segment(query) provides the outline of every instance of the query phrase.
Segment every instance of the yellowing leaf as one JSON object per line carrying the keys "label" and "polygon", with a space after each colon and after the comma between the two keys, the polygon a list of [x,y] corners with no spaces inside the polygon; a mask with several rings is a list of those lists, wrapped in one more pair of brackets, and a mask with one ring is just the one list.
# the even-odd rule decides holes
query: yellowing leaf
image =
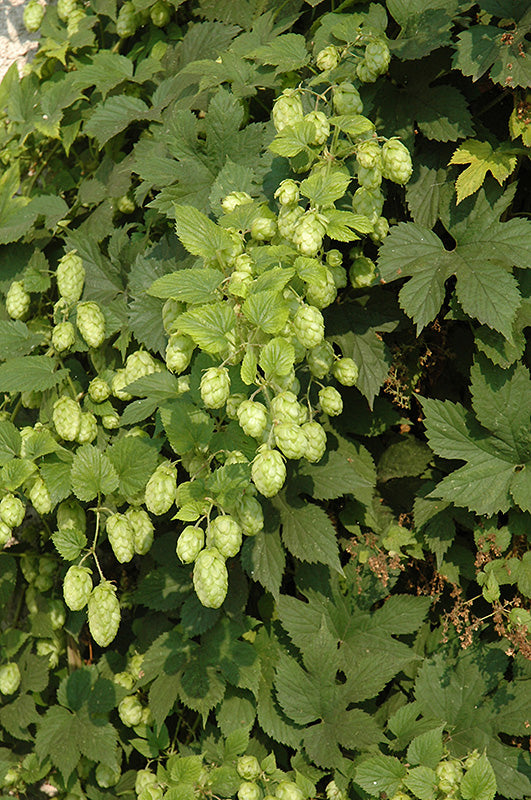
{"label": "yellowing leaf", "polygon": [[501,185],[514,170],[517,162],[517,157],[501,148],[494,150],[488,142],[482,142],[471,138],[459,146],[450,160],[449,164],[470,164],[459,176],[456,182],[457,200],[458,204],[464,199],[477,191],[483,184],[486,175],[489,171],[497,181]]}

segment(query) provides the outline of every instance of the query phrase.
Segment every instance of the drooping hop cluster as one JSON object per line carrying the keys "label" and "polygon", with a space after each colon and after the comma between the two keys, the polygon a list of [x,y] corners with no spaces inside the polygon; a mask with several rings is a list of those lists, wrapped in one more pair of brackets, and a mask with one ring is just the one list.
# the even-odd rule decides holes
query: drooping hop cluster
{"label": "drooping hop cluster", "polygon": [[86,567],[72,565],[68,570],[64,578],[63,585],[63,594],[66,605],[73,611],[78,611],[84,608],[87,604],[92,592],[93,586],[90,569]]}
{"label": "drooping hop cluster", "polygon": [[13,662],[11,662],[0,666],[0,693],[4,695],[10,695],[15,693],[20,686],[21,678],[20,670],[17,664]]}
{"label": "drooping hop cluster", "polygon": [[165,462],[158,467],[148,481],[145,490],[145,505],[150,512],[156,515],[161,515],[167,513],[175,501],[177,482],[177,472],[175,466]]}
{"label": "drooping hop cluster", "polygon": [[93,590],[88,599],[88,619],[90,632],[96,643],[102,647],[108,646],[114,639],[118,630],[121,617],[119,600],[116,596],[116,588],[108,581],[102,581]]}

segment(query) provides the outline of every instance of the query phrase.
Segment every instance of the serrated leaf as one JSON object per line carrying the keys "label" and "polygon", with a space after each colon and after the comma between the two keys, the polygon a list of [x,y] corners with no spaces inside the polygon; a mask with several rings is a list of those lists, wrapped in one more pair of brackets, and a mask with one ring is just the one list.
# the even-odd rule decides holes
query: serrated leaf
{"label": "serrated leaf", "polygon": [[323,172],[313,174],[301,182],[300,187],[300,193],[309,199],[312,205],[326,207],[331,206],[337,200],[343,197],[352,179],[351,176],[338,171],[332,171],[327,174]]}
{"label": "serrated leaf", "polygon": [[430,768],[434,770],[442,758],[443,754],[442,734],[443,726],[439,727],[421,734],[415,737],[410,744],[407,751],[407,758],[410,763],[414,765],[421,765]]}
{"label": "serrated leaf", "polygon": [[221,271],[209,268],[190,268],[171,273],[158,278],[148,289],[148,293],[154,297],[166,299],[172,297],[185,302],[195,304],[209,302],[215,297],[215,291],[225,277]]}
{"label": "serrated leaf", "polygon": [[61,529],[52,535],[52,540],[60,556],[67,561],[73,561],[78,558],[82,550],[86,547],[87,541],[86,537],[82,532],[72,529]]}
{"label": "serrated leaf", "polygon": [[304,121],[299,121],[293,125],[285,127],[281,132],[277,134],[273,140],[269,145],[269,149],[276,154],[287,158],[294,157],[302,151],[310,149],[309,146],[315,136],[315,127],[312,122]]}
{"label": "serrated leaf", "polygon": [[365,760],[356,768],[354,781],[363,788],[366,792],[372,796],[378,797],[382,791],[391,797],[397,792],[400,785],[407,773],[406,767],[397,758],[383,755],[379,755]]}
{"label": "serrated leaf", "polygon": [[77,741],[77,720],[74,714],[66,709],[59,706],[51,706],[40,721],[35,740],[35,752],[42,759],[49,757],[52,763],[58,768],[65,779],[67,779],[78,763],[80,756],[80,750]]}
{"label": "serrated leaf", "polygon": [[230,253],[234,245],[228,232],[216,224],[197,209],[191,206],[183,205],[175,205],[175,222],[177,235],[186,249],[194,255],[209,259],[216,259],[219,253]]}
{"label": "serrated leaf", "polygon": [[298,70],[305,66],[309,59],[309,54],[307,50],[305,37],[299,34],[290,33],[286,33],[275,38],[266,44],[256,49],[251,55],[261,63],[272,65],[277,67],[277,72],[289,72],[293,70]]}
{"label": "serrated leaf", "polygon": [[323,563],[340,572],[341,568],[339,561],[336,533],[325,511],[312,503],[306,502],[300,498],[292,497],[287,498],[285,494],[279,494],[272,501],[280,512],[282,523],[282,539],[286,547],[296,558],[309,563]]}
{"label": "serrated leaf", "polygon": [[289,718],[298,724],[305,725],[319,718],[322,713],[322,704],[320,688],[314,677],[309,674],[293,659],[282,654],[276,669],[275,686],[278,700],[283,710]]}
{"label": "serrated leaf", "polygon": [[258,362],[258,357],[254,348],[248,348],[242,361],[240,376],[244,384],[251,385],[256,382],[256,374]]}
{"label": "serrated leaf", "polygon": [[224,352],[229,343],[228,334],[235,328],[236,320],[233,308],[220,302],[208,305],[199,306],[182,314],[178,317],[178,325],[180,331],[187,334],[192,338],[196,345],[206,352],[216,355]]}
{"label": "serrated leaf", "polygon": [[98,141],[100,148],[108,141],[126,128],[134,121],[152,119],[158,116],[157,112],[150,110],[144,101],[134,96],[124,94],[112,96],[97,106],[84,126],[84,132]]}
{"label": "serrated leaf", "polygon": [[513,173],[517,163],[517,157],[510,153],[506,152],[506,148],[500,147],[494,150],[488,142],[481,142],[475,139],[468,139],[455,150],[448,164],[468,164],[467,168],[459,175],[456,182],[457,200],[458,204],[464,199],[477,191],[482,185],[488,172],[497,180],[500,185]]}
{"label": "serrated leaf", "polygon": [[170,444],[175,453],[181,455],[196,448],[203,448],[208,445],[214,428],[214,420],[200,408],[185,400],[178,400],[166,403],[160,412],[163,425]]}
{"label": "serrated leaf", "polygon": [[419,766],[409,770],[404,782],[408,789],[420,800],[434,800],[438,793],[438,778],[435,770],[426,766]]}
{"label": "serrated leaf", "polygon": [[34,348],[41,343],[42,339],[40,334],[31,332],[28,328],[26,324],[19,320],[0,320],[0,359],[3,360],[27,355]]}
{"label": "serrated leaf", "polygon": [[285,567],[285,554],[280,539],[279,532],[275,531],[261,531],[253,537],[249,537],[242,548],[242,563],[245,570],[251,579],[258,582],[278,600],[280,587]]}
{"label": "serrated leaf", "polygon": [[460,790],[462,797],[466,800],[494,800],[497,788],[495,775],[491,765],[486,755],[482,754],[479,758],[466,772],[461,781]]}
{"label": "serrated leaf", "polygon": [[78,448],[73,460],[70,474],[72,488],[79,500],[90,501],[94,499],[100,494],[108,494],[116,490],[119,484],[119,479],[110,459],[106,454],[101,452],[94,445],[86,444]]}
{"label": "serrated leaf", "polygon": [[21,438],[19,431],[13,423],[7,420],[2,420],[0,423],[0,465],[4,465],[20,454]]}
{"label": "serrated leaf", "polygon": [[271,334],[279,333],[284,327],[289,316],[289,306],[280,293],[275,291],[262,291],[250,295],[245,301],[242,307],[242,311],[245,317],[254,325],[260,328],[265,332]]}
{"label": "serrated leaf", "polygon": [[120,492],[126,496],[132,497],[144,489],[149,478],[155,470],[158,460],[157,449],[147,441],[137,437],[126,437],[116,442],[107,450],[107,454],[118,478]]}
{"label": "serrated leaf", "polygon": [[44,391],[62,383],[66,378],[68,371],[64,369],[55,370],[56,364],[53,359],[47,356],[23,356],[18,358],[13,358],[0,365],[0,392]]}
{"label": "serrated leaf", "polygon": [[271,339],[261,348],[259,358],[259,364],[268,379],[273,375],[284,376],[289,374],[293,367],[295,358],[295,352],[292,344],[286,339],[276,337]]}

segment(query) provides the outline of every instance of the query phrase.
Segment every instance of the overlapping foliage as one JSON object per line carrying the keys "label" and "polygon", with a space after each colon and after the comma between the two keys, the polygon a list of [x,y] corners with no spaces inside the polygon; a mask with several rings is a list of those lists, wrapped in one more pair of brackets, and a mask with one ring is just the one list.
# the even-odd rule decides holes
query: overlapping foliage
{"label": "overlapping foliage", "polygon": [[359,3],[180,0],[63,0],[44,6],[28,0],[25,25],[40,32],[40,48],[22,80],[13,66],[0,85],[0,360],[0,602],[0,784],[4,796],[78,798],[291,800],[363,798],[489,800],[530,796],[529,719],[531,597],[531,398],[527,338],[531,309],[528,179],[531,17],[526,2],[418,0]]}

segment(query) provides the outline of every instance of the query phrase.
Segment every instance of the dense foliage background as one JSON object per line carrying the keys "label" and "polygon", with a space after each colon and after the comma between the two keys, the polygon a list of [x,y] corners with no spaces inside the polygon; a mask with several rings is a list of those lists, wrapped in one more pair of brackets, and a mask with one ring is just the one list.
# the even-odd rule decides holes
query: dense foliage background
{"label": "dense foliage background", "polygon": [[62,0],[44,5],[28,0],[24,21],[41,35],[38,53],[21,80],[13,65],[0,85],[0,485],[0,782],[3,797],[103,798],[285,800],[364,798],[486,800],[530,797],[531,395],[528,332],[531,322],[529,158],[531,143],[531,12],[526,0],[409,0],[322,2],[314,0]]}

